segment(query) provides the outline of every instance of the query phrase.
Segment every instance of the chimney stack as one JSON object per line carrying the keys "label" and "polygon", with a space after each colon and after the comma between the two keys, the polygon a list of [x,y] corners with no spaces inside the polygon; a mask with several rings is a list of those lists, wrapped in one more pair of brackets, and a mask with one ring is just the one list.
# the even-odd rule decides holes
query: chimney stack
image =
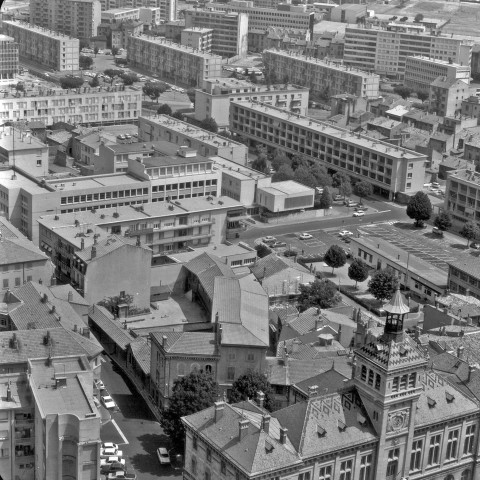
{"label": "chimney stack", "polygon": [[71,303],[73,300],[73,292],[71,291],[69,291],[67,297],[68,302]]}
{"label": "chimney stack", "polygon": [[162,346],[165,350],[167,346],[167,338],[164,334],[162,337]]}
{"label": "chimney stack", "polygon": [[97,253],[96,246],[92,246],[91,251],[91,259],[94,259],[95,258]]}
{"label": "chimney stack", "polygon": [[280,438],[279,440],[281,444],[285,445],[287,440],[287,437],[288,429],[283,427],[280,427]]}
{"label": "chimney stack", "polygon": [[258,391],[257,394],[257,402],[259,407],[263,409],[264,407],[265,395],[262,391]]}
{"label": "chimney stack", "polygon": [[83,250],[85,247],[85,242],[83,237],[81,240],[81,243],[80,250]]}
{"label": "chimney stack", "polygon": [[475,367],[473,365],[469,365],[468,375],[467,382],[469,383],[471,380],[471,376],[474,371],[475,371]]}
{"label": "chimney stack", "polygon": [[12,395],[10,387],[10,384],[8,384],[7,389],[7,402],[13,401],[12,400]]}
{"label": "chimney stack", "polygon": [[318,387],[317,385],[313,385],[308,387],[308,391],[309,397],[312,397],[317,395],[318,393]]}
{"label": "chimney stack", "polygon": [[222,401],[218,401],[220,402],[215,402],[215,417],[214,419],[216,424],[223,416],[225,403]]}
{"label": "chimney stack", "polygon": [[248,433],[249,429],[249,420],[245,419],[241,419],[240,421],[239,419],[239,440],[241,441],[245,438]]}
{"label": "chimney stack", "polygon": [[268,434],[269,432],[269,428],[271,417],[269,414],[265,414],[262,418],[262,428],[264,432]]}
{"label": "chimney stack", "polygon": [[461,360],[463,360],[464,352],[464,348],[463,346],[459,346],[457,349],[457,357]]}

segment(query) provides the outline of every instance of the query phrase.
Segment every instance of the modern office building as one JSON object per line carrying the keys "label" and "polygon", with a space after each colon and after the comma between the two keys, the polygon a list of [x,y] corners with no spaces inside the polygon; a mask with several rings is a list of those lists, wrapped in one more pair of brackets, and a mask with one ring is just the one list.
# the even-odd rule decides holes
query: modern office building
{"label": "modern office building", "polygon": [[447,263],[449,264],[448,280],[448,286],[451,291],[472,298],[480,300],[480,263],[478,257],[470,257]]}
{"label": "modern office building", "polygon": [[248,149],[246,145],[221,136],[166,115],[152,115],[148,117],[142,115],[139,119],[139,130],[138,135],[139,141],[148,142],[162,140],[173,143],[179,146],[186,146],[187,148],[196,150],[198,154],[205,157],[214,156],[218,156],[242,165],[246,165],[248,157]]}
{"label": "modern office building", "polygon": [[381,75],[386,75],[393,78],[403,79],[405,75],[406,59],[410,56],[422,56],[445,61],[451,61],[456,64],[470,65],[470,59],[473,44],[473,40],[461,36],[447,35],[442,34],[432,35],[426,30],[425,26],[416,24],[399,24],[392,22],[385,28],[381,29],[377,27],[366,28],[362,27],[346,27],[345,36],[344,63],[368,72],[374,72]]}
{"label": "modern office building", "polygon": [[101,21],[101,3],[97,0],[32,0],[30,3],[30,23],[41,27],[50,29],[78,39],[82,39],[87,40],[97,35],[97,28]]}
{"label": "modern office building", "polygon": [[15,78],[18,73],[19,51],[19,45],[12,36],[0,34],[0,81],[5,80],[11,80]]}
{"label": "modern office building", "polygon": [[254,84],[248,81],[231,78],[208,78],[203,81],[202,87],[195,90],[195,118],[199,121],[212,117],[220,127],[229,127],[229,116],[230,100],[252,100],[283,108],[302,115],[306,115],[308,107],[309,95],[309,88],[296,85],[286,84],[267,85]]}
{"label": "modern office building", "polygon": [[79,40],[60,33],[20,21],[8,20],[10,21],[3,21],[3,32],[13,38],[18,45],[18,51],[20,59],[38,63],[45,67],[62,72],[75,71],[79,69]]}
{"label": "modern office building", "polygon": [[181,33],[181,44],[198,51],[209,53],[211,53],[212,49],[214,33],[212,29],[209,28],[194,27],[183,29]]}
{"label": "modern office building", "polygon": [[296,5],[286,4],[278,5],[276,9],[270,8],[261,8],[255,5],[254,1],[234,0],[227,3],[210,3],[206,5],[207,9],[212,9],[230,12],[244,13],[248,15],[248,31],[260,29],[265,29],[271,26],[308,30],[313,37],[313,29],[315,22],[315,13],[307,10],[305,5]]}
{"label": "modern office building", "polygon": [[5,94],[0,97],[0,121],[42,121],[45,125],[50,126],[58,122],[63,122],[75,125],[83,123],[95,124],[130,123],[132,119],[136,121],[141,112],[142,92],[135,87],[115,86],[105,87],[84,87],[73,90],[53,89],[34,92],[25,96],[17,96],[13,94]]}
{"label": "modern office building", "polygon": [[375,192],[392,199],[400,192],[415,192],[423,189],[426,156],[421,154],[408,150],[322,122],[288,112],[278,108],[257,103],[232,101],[230,111],[231,131],[249,140],[293,154],[301,154],[314,161],[318,161],[332,171],[344,172],[371,183]]}
{"label": "modern office building", "polygon": [[464,65],[456,64],[452,62],[421,56],[409,56],[406,58],[405,71],[405,86],[412,89],[417,92],[421,91],[428,92],[431,83],[439,77],[445,77],[449,80],[462,80],[469,85],[470,81],[470,67],[468,64]]}
{"label": "modern office building", "polygon": [[429,112],[437,115],[441,117],[454,117],[461,113],[462,105],[463,100],[468,98],[470,95],[470,91],[469,84],[463,80],[457,79],[449,79],[446,77],[439,77],[431,83],[429,93],[429,104],[428,106]]}
{"label": "modern office building", "polygon": [[358,97],[375,98],[379,96],[379,75],[362,71],[332,62],[317,59],[285,51],[267,50],[262,53],[266,74],[274,77],[279,82],[287,82],[307,86],[314,92],[326,98],[341,94],[351,94]]}
{"label": "modern office building", "polygon": [[190,86],[199,86],[204,78],[215,76],[221,76],[222,66],[222,56],[197,51],[192,48],[168,41],[164,38],[154,37],[143,35],[129,37],[128,41],[127,56],[130,65],[147,70],[153,74],[157,74],[162,78]]}
{"label": "modern office building", "polygon": [[191,28],[195,27],[213,29],[212,52],[223,57],[246,56],[248,48],[248,29],[249,17],[246,13],[228,12],[217,10],[189,9],[184,12],[185,24],[186,28]]}

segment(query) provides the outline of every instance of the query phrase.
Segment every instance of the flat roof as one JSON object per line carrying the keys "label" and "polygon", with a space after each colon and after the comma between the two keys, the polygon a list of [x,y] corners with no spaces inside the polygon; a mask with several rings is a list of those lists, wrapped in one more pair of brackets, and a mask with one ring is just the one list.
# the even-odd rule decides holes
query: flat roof
{"label": "flat roof", "polygon": [[26,176],[17,171],[14,172],[11,168],[7,170],[0,170],[0,185],[10,190],[22,188],[26,190],[31,193],[45,193],[49,191],[42,187],[37,183],[32,180]]}
{"label": "flat roof", "polygon": [[418,159],[426,159],[425,155],[372,138],[367,135],[357,134],[349,130],[324,122],[308,117],[292,113],[286,110],[282,109],[258,102],[245,100],[243,101],[232,101],[231,104],[250,109],[267,114],[298,126],[317,131],[322,134],[343,138],[350,143],[363,148],[367,148],[390,157],[409,160]]}
{"label": "flat roof", "polygon": [[0,147],[10,151],[14,149],[18,151],[25,150],[37,150],[40,148],[48,148],[47,145],[42,142],[35,136],[12,127],[4,127],[0,132]]}
{"label": "flat roof", "polygon": [[213,32],[214,30],[213,28],[199,27],[191,27],[183,29],[183,32],[193,32],[202,33]]}
{"label": "flat roof", "polygon": [[309,193],[314,194],[314,189],[299,183],[292,180],[286,180],[288,181],[276,182],[272,183],[267,187],[258,187],[258,190],[262,190],[275,195],[281,195],[285,194],[290,195],[290,194]]}
{"label": "flat roof", "polygon": [[229,245],[223,244],[218,244],[207,247],[199,248],[194,248],[190,251],[182,252],[166,255],[168,257],[178,263],[186,263],[204,253],[212,254],[220,258],[222,258],[250,253],[256,256],[256,251],[252,251],[238,244]]}
{"label": "flat roof", "polygon": [[219,168],[221,169],[223,173],[241,180],[255,179],[255,180],[267,178],[267,175],[251,168],[241,165],[233,161],[222,158],[222,157],[215,156],[209,158],[214,161],[214,169]]}
{"label": "flat roof", "polygon": [[452,180],[458,180],[466,182],[464,183],[469,183],[476,186],[480,186],[480,174],[473,169],[460,169],[454,172],[449,174],[449,178]]}
{"label": "flat roof", "polygon": [[66,194],[77,190],[81,190],[93,188],[99,188],[105,186],[126,186],[124,185],[140,186],[144,184],[145,182],[125,173],[119,173],[121,174],[102,175],[86,177],[74,177],[63,179],[47,180],[46,183],[59,191],[65,191]]}
{"label": "flat roof", "polygon": [[124,7],[122,8],[114,8],[102,11],[101,13],[102,17],[104,14],[117,14],[135,11],[139,12],[139,8],[131,7]]}
{"label": "flat roof", "polygon": [[79,40],[75,38],[59,32],[58,31],[50,30],[46,28],[34,25],[27,22],[22,21],[10,20],[4,20],[2,24],[9,24],[38,34],[52,38],[76,41],[79,42]]}
{"label": "flat roof", "polygon": [[425,56],[417,55],[413,55],[411,56],[407,56],[406,59],[413,59],[428,63],[447,66],[454,68],[459,68],[464,69],[470,71],[470,66],[468,65],[461,65],[457,63],[450,63],[449,61],[438,59],[433,58]]}

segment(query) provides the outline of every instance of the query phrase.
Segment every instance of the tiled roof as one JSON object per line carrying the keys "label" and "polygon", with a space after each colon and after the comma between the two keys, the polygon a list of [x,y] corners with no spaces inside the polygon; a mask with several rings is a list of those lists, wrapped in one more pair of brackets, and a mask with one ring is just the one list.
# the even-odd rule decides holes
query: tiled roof
{"label": "tiled roof", "polygon": [[[55,298],[65,301],[67,301],[72,304],[76,304],[80,305],[89,306],[89,302],[82,297],[77,291],[68,284],[62,285],[57,285],[49,287],[51,291]],[[69,300],[69,295],[71,295],[71,300]]]}
{"label": "tiled roof", "polygon": [[101,306],[97,305],[93,305],[88,312],[89,321],[90,320],[102,331],[117,344],[120,348],[124,349],[135,339],[128,331],[124,329],[120,321],[114,319],[112,314],[108,310]]}
{"label": "tiled roof", "polygon": [[72,137],[72,133],[67,131],[56,131],[48,135],[47,140],[47,141],[50,140],[55,142],[61,144],[67,143],[71,138]]}
{"label": "tiled roof", "polygon": [[137,363],[145,375],[150,375],[151,348],[150,343],[144,338],[140,337],[134,340],[130,345],[133,357],[134,357]]}
{"label": "tiled roof", "polygon": [[468,316],[475,317],[480,315],[480,300],[472,296],[468,296],[455,293],[448,293],[447,295],[435,297],[440,306],[444,306],[449,308],[449,311],[455,315],[461,313],[463,317]]}
{"label": "tiled roof", "polygon": [[319,394],[330,394],[344,388],[345,383],[343,382],[350,378],[337,371],[335,367],[335,363],[333,360],[331,369],[304,380],[295,384],[294,388],[308,397],[309,391],[309,387],[317,385]]}
{"label": "tiled roof", "polygon": [[179,332],[165,331],[163,332],[156,332],[151,334],[160,345],[163,345],[163,337],[166,337],[166,346],[164,349],[167,353],[171,353],[195,355],[201,355],[214,356],[218,355],[218,351],[215,333],[207,332]]}
{"label": "tiled roof", "polygon": [[[331,345],[325,345],[320,343],[319,338],[320,332],[313,331],[293,339],[286,340],[278,343],[277,348],[277,356],[280,357],[284,354],[286,347],[286,351],[291,358],[300,359],[330,357],[340,355],[344,355],[346,352],[345,348],[336,340],[332,340]],[[329,325],[327,328],[331,328]]]}
{"label": "tiled roof", "polygon": [[[254,409],[244,410],[239,406],[224,404],[221,418],[215,422],[215,406],[194,414],[181,418],[184,422],[196,431],[199,436],[205,438],[229,460],[237,467],[250,476],[255,475],[275,469],[293,466],[302,462],[289,440],[288,433],[286,445],[280,444],[280,424],[276,418],[272,416],[269,427],[269,434],[261,428],[262,411],[255,412]],[[243,419],[247,424],[247,431],[243,439],[239,440],[239,423]]]}
{"label": "tiled roof", "polygon": [[447,262],[451,268],[457,269],[472,276],[477,279],[480,279],[480,257],[474,257],[470,256],[467,258],[463,258],[459,260],[451,262]]}
{"label": "tiled roof", "polygon": [[3,235],[0,239],[0,265],[9,265],[17,263],[27,262],[44,261],[49,258],[37,247],[30,241],[25,238],[4,238]]}

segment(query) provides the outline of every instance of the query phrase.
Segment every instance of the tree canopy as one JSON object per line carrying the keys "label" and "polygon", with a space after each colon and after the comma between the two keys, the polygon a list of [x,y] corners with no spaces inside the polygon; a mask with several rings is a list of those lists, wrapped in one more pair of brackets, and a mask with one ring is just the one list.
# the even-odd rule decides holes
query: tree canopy
{"label": "tree canopy", "polygon": [[467,239],[467,248],[469,245],[470,241],[476,239],[476,238],[478,234],[478,227],[476,223],[472,221],[470,221],[465,224],[460,232],[460,233],[463,237]]}
{"label": "tree canopy", "polygon": [[450,216],[447,212],[442,211],[438,214],[434,220],[434,226],[443,231],[447,231],[452,226],[452,222]]}
{"label": "tree canopy", "polygon": [[398,86],[394,87],[394,93],[401,96],[404,99],[406,99],[410,97],[413,92],[410,88],[403,86]]}
{"label": "tree canopy", "polygon": [[112,46],[111,48],[111,52],[113,56],[114,56],[118,55],[119,51],[119,48],[115,46]]}
{"label": "tree canopy", "polygon": [[120,77],[123,81],[124,85],[129,86],[127,85],[131,85],[134,83],[139,81],[139,78],[137,74],[135,73],[123,73]]}
{"label": "tree canopy", "polygon": [[343,182],[342,182],[338,188],[339,194],[343,196],[345,199],[345,197],[349,197],[352,193],[352,186],[349,178],[347,176],[347,179]]}
{"label": "tree canopy", "polygon": [[410,199],[407,206],[406,212],[409,217],[415,220],[416,226],[422,226],[425,220],[429,220],[431,216],[433,211],[432,206],[427,194],[421,191],[419,191],[412,197]]}
{"label": "tree canopy", "polygon": [[300,290],[300,295],[298,299],[298,304],[301,310],[303,311],[311,307],[326,308],[331,308],[335,306],[340,302],[341,298],[334,283],[327,279],[317,279],[309,285],[300,284],[299,288]]}
{"label": "tree canopy", "polygon": [[398,279],[395,273],[392,269],[384,269],[380,270],[377,270],[373,275],[371,279],[368,283],[368,291],[378,300],[382,301],[389,300],[393,295],[398,285]]}
{"label": "tree canopy", "polygon": [[255,370],[250,370],[243,375],[237,378],[232,385],[232,390],[230,396],[230,402],[234,403],[250,399],[256,399],[258,391],[265,393],[264,404],[264,408],[269,411],[273,410],[274,393],[272,388],[265,375]]}
{"label": "tree canopy", "polygon": [[265,158],[261,156],[258,157],[252,162],[251,167],[255,170],[262,172],[265,172],[267,168],[267,163]]}
{"label": "tree canopy", "polygon": [[309,169],[310,174],[314,177],[316,184],[315,186],[319,186],[323,187],[332,185],[332,179],[327,170],[325,166],[315,163]]}
{"label": "tree canopy", "polygon": [[170,399],[169,407],[161,413],[160,424],[164,431],[170,438],[173,445],[178,451],[182,451],[184,447],[184,442],[185,432],[181,421],[181,417],[195,413],[213,405],[217,397],[217,390],[218,386],[211,376],[201,371],[194,371],[189,374],[176,380],[175,380]]}
{"label": "tree canopy", "polygon": [[100,84],[98,75],[92,78],[92,79],[89,83],[90,86],[93,87],[98,87]]}
{"label": "tree canopy", "polygon": [[294,180],[306,186],[311,188],[315,188],[316,184],[317,183],[315,178],[307,167],[302,165],[297,168],[294,173]]}
{"label": "tree canopy", "polygon": [[201,122],[200,126],[204,129],[213,133],[217,133],[218,131],[218,127],[217,123],[214,118],[210,117],[211,118],[206,118]]}
{"label": "tree canopy", "polygon": [[327,251],[324,258],[324,262],[329,266],[332,267],[332,274],[334,269],[341,267],[345,264],[347,259],[346,254],[343,248],[337,245],[332,245]]}
{"label": "tree canopy", "polygon": [[59,79],[62,90],[63,89],[73,89],[78,88],[82,86],[84,82],[83,78],[75,77],[62,77]]}
{"label": "tree canopy", "polygon": [[109,77],[111,85],[113,83],[115,77],[119,77],[124,73],[123,70],[115,69],[106,69],[104,72],[105,75]]}
{"label": "tree canopy", "polygon": [[163,104],[157,109],[157,113],[160,114],[170,115],[172,114],[172,110],[170,106],[167,104]]}
{"label": "tree canopy", "polygon": [[327,209],[328,209],[332,206],[333,202],[333,198],[329,187],[325,186],[321,195],[320,200],[320,208]]}
{"label": "tree canopy", "polygon": [[79,65],[80,69],[88,69],[92,66],[93,62],[93,58],[89,56],[84,55],[80,55],[79,58]]}
{"label": "tree canopy", "polygon": [[425,91],[418,91],[417,94],[417,98],[423,102],[429,98],[429,93]]}
{"label": "tree canopy", "polygon": [[348,275],[351,280],[355,280],[356,284],[355,283],[355,288],[357,288],[357,283],[365,281],[369,275],[369,266],[362,260],[356,257],[351,264],[348,269]]}
{"label": "tree canopy", "polygon": [[284,164],[280,166],[280,167],[275,173],[272,177],[272,181],[275,182],[283,181],[287,180],[291,180],[294,178],[294,174],[295,174],[292,168],[288,164]]}
{"label": "tree canopy", "polygon": [[360,181],[355,184],[354,189],[353,189],[355,194],[362,199],[371,195],[373,191],[372,184],[368,182],[364,181]]}
{"label": "tree canopy", "polygon": [[164,82],[146,82],[143,87],[142,90],[145,96],[147,96],[153,100],[154,100],[158,101],[159,96],[166,91],[167,88]]}

